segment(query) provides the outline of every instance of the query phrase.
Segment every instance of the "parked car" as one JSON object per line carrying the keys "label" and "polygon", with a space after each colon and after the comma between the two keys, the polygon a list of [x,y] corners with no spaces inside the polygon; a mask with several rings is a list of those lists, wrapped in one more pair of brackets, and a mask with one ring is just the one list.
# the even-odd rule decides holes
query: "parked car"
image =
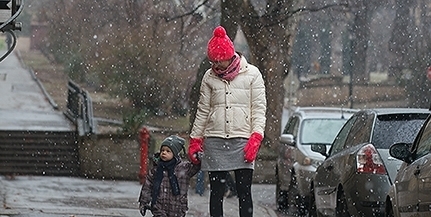
{"label": "parked car", "polygon": [[311,180],[317,167],[325,158],[321,155],[311,151],[311,145],[314,144],[330,145],[345,122],[358,110],[332,107],[298,107],[293,111],[286,124],[280,138],[280,148],[276,168],[276,194],[277,206],[280,211],[288,211],[289,206],[294,206],[300,213],[304,213],[307,209],[307,205]]}
{"label": "parked car", "polygon": [[391,186],[386,201],[386,216],[389,217],[416,216],[420,217],[431,216],[431,152],[431,116],[429,116],[416,138],[413,144],[407,143],[398,143],[391,146],[389,152],[391,156],[404,162],[397,174],[395,180]]}
{"label": "parked car", "polygon": [[326,151],[327,145],[312,145],[311,149],[327,157],[317,169],[311,186],[310,216],[354,216],[359,217],[384,216],[386,196],[391,185],[402,162],[389,155],[389,147],[395,143],[412,143],[430,112],[425,109],[394,108],[368,109],[357,112],[347,121],[332,144],[328,153]]}

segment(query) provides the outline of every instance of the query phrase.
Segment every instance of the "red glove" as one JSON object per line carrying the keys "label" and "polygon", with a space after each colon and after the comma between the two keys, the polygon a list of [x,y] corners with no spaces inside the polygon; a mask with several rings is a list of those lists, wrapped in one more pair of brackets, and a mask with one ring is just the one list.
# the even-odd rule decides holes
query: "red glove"
{"label": "red glove", "polygon": [[250,137],[244,149],[245,154],[244,157],[245,161],[248,163],[249,163],[253,162],[256,158],[258,151],[262,141],[263,137],[262,135],[256,132],[254,132]]}
{"label": "red glove", "polygon": [[198,164],[200,163],[200,159],[198,159],[198,154],[199,152],[203,152],[203,147],[202,149],[203,143],[203,139],[201,138],[190,138],[190,142],[188,150],[188,154],[190,161],[194,164]]}

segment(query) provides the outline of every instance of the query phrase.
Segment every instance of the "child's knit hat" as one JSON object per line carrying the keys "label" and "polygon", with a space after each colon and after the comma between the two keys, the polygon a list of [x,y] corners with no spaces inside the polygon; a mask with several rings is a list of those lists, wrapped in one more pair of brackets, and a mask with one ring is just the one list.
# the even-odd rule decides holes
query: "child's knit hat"
{"label": "child's knit hat", "polygon": [[170,137],[165,138],[160,147],[165,146],[169,147],[172,151],[174,155],[174,156],[178,156],[181,151],[182,150],[184,149],[185,141],[186,140],[180,137],[175,135],[168,136]]}

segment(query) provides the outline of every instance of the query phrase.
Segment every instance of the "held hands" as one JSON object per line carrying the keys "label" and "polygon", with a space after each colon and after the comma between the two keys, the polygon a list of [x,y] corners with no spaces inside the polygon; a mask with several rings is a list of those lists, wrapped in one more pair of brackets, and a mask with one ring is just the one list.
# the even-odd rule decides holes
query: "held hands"
{"label": "held hands", "polygon": [[151,210],[151,208],[149,204],[140,204],[139,207],[140,214],[143,216],[145,216],[147,210]]}
{"label": "held hands", "polygon": [[245,154],[244,156],[245,162],[249,163],[253,162],[256,158],[258,151],[262,141],[263,137],[262,135],[256,132],[254,132],[250,137],[244,149]]}
{"label": "held hands", "polygon": [[190,159],[190,161],[194,164],[199,164],[200,162],[199,156],[197,155],[201,152],[203,152],[203,147],[202,149],[203,143],[203,139],[201,138],[190,138],[190,144],[188,150],[188,155]]}

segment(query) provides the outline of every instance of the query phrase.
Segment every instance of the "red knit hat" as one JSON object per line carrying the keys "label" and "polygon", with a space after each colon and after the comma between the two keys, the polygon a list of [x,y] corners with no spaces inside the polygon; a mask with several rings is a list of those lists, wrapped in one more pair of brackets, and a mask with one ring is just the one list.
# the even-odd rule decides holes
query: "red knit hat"
{"label": "red knit hat", "polygon": [[235,51],[233,43],[227,35],[225,29],[221,26],[219,26],[214,29],[212,38],[209,40],[208,44],[207,53],[209,60],[214,61],[221,61],[230,60],[234,55]]}

